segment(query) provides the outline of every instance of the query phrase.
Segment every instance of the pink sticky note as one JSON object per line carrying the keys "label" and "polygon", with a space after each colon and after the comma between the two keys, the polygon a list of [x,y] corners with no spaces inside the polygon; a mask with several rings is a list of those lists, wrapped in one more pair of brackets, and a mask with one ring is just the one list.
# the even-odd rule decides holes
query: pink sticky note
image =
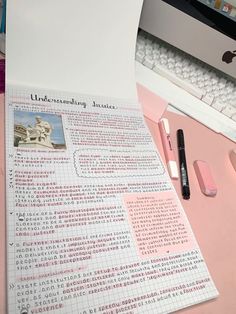
{"label": "pink sticky note", "polygon": [[139,255],[143,258],[177,253],[194,249],[197,245],[186,217],[173,191],[168,191],[164,192],[136,193],[125,194],[124,198],[132,231]]}

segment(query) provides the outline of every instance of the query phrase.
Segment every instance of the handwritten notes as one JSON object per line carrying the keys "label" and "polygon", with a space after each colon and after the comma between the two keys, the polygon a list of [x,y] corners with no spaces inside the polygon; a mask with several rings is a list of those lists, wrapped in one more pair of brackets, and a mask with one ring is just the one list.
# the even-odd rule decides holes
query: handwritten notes
{"label": "handwritten notes", "polygon": [[61,313],[83,314],[98,313],[108,314],[127,313],[168,313],[190,305],[216,297],[217,291],[211,279],[182,207],[144,121],[139,105],[118,100],[48,91],[9,88],[6,107],[7,183],[7,219],[8,309],[10,314]]}
{"label": "handwritten notes", "polygon": [[132,193],[124,196],[126,205],[129,213],[129,216],[137,246],[141,257],[149,257],[172,253],[177,253],[193,249],[197,247],[196,242],[195,242],[188,222],[178,202],[176,197],[173,193],[168,191],[169,192],[157,193],[156,192],[139,194]]}

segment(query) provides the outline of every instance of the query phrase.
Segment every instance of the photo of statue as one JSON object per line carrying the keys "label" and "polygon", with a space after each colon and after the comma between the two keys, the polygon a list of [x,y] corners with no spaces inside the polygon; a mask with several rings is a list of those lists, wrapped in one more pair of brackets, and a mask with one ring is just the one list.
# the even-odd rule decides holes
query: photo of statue
{"label": "photo of statue", "polygon": [[44,113],[37,114],[32,112],[15,111],[14,136],[14,146],[21,147],[35,148],[52,149],[66,149],[62,121],[61,115],[50,114]]}

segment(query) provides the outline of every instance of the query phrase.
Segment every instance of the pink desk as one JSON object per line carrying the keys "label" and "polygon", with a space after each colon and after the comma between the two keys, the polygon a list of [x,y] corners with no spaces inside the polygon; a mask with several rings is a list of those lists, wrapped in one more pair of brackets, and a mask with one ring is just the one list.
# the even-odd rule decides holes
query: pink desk
{"label": "pink desk", "polygon": [[[170,112],[167,112],[163,115],[169,119],[172,132],[172,143],[177,153],[176,140],[176,129],[181,128],[185,131],[186,152],[191,192],[191,196],[190,200],[183,200],[181,196],[179,179],[173,182],[187,215],[213,279],[220,294],[219,298],[180,311],[180,313],[191,314],[232,314],[236,313],[236,214],[236,174],[229,160],[229,151],[236,148],[236,144],[217,134],[200,124],[190,118],[178,115]],[[218,187],[218,193],[216,197],[210,198],[203,195],[200,191],[193,167],[193,160],[200,159],[207,161],[211,168],[213,175]],[[0,281],[1,285],[0,294],[0,314],[6,314],[5,263],[5,222],[4,197],[0,198],[1,203],[0,220],[1,224],[0,233],[1,240],[0,245],[1,254],[0,259]],[[4,195],[4,186],[3,141],[4,123],[3,96],[0,94],[0,135],[1,152],[0,159],[1,164],[0,173],[0,180],[1,196]],[[165,160],[160,142],[160,137],[157,124],[152,121],[147,119],[147,123],[161,154]],[[159,102],[159,99],[150,93],[149,100],[146,94],[145,101],[152,103]],[[142,90],[139,90],[140,98],[142,98]]]}
{"label": "pink desk", "polygon": [[[180,180],[172,180],[189,220],[211,275],[220,294],[218,298],[180,311],[180,313],[191,314],[236,314],[236,174],[229,160],[229,152],[236,148],[236,144],[227,139],[221,135],[215,133],[191,118],[169,112],[165,112],[164,117],[168,118],[172,133],[172,142],[178,161],[176,131],[180,128],[184,129],[185,139],[186,154],[191,192],[191,196],[190,200],[183,200],[180,188]],[[219,191],[215,198],[205,197],[200,190],[193,166],[193,162],[198,159],[208,161]],[[157,124],[147,118],[146,120],[155,141],[164,160],[164,156]],[[150,101],[154,102],[154,96],[150,93]]]}

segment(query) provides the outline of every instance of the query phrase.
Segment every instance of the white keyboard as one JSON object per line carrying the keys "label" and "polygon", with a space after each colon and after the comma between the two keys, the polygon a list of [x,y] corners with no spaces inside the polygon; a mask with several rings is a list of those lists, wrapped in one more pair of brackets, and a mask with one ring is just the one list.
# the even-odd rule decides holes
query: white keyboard
{"label": "white keyboard", "polygon": [[138,35],[136,50],[136,73],[137,81],[155,92],[165,99],[174,107],[180,111],[192,117],[218,133],[222,134],[236,143],[236,81],[228,77],[198,60],[145,32],[141,30]]}

